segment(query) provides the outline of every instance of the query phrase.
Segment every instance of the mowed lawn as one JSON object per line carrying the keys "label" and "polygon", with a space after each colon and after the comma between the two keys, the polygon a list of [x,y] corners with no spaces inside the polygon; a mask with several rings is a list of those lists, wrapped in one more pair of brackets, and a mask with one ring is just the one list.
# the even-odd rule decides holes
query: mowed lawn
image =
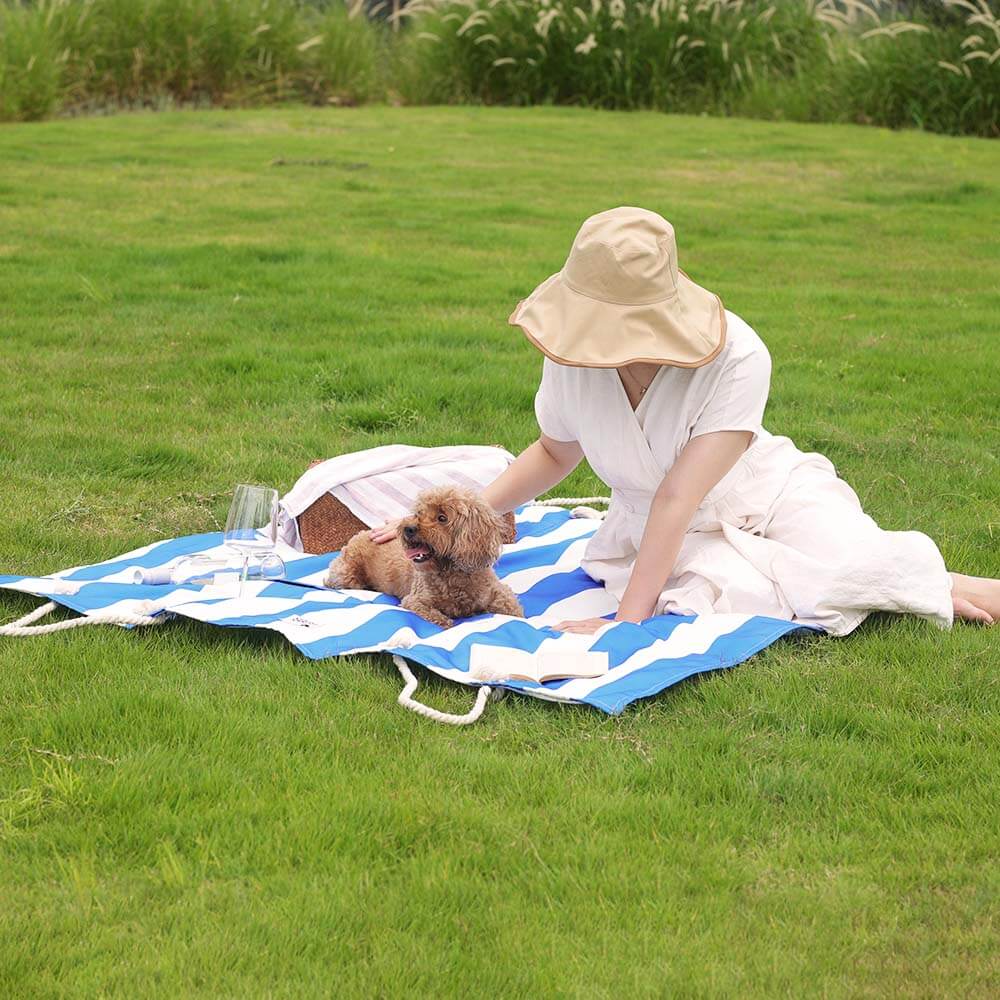
{"label": "mowed lawn", "polygon": [[[1000,990],[1000,629],[940,632],[924,622],[880,616],[844,640],[787,640],[738,668],[681,685],[614,718],[510,696],[467,731],[437,726],[397,707],[398,677],[387,657],[309,662],[277,638],[179,623],[131,633],[102,627],[31,640],[0,639],[0,996],[352,996],[992,997]],[[580,220],[619,203],[655,208],[677,225],[682,266],[761,332],[775,359],[767,426],[829,456],[883,526],[932,534],[954,570],[1000,576],[1000,145],[867,129],[564,110],[372,109],[126,115],[0,128],[0,571],[38,573],[105,558],[158,538],[218,528],[236,481],[289,486],[311,459],[382,444],[530,443],[540,358],[505,319],[519,298],[561,265]],[[441,709],[464,711],[470,693],[429,678],[426,696]],[[581,468],[559,493],[603,492],[593,474]],[[12,619],[38,602],[1,594],[0,619]]]}

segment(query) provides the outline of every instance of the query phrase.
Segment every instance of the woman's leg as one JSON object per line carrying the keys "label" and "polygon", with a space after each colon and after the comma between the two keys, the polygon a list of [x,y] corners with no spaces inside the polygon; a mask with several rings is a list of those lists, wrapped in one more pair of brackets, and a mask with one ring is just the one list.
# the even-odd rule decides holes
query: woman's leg
{"label": "woman's leg", "polygon": [[872,610],[918,615],[946,628],[953,620],[952,580],[933,540],[916,531],[885,531],[863,510],[856,494],[826,463],[809,462],[794,470],[777,503],[757,528],[764,543],[778,544],[770,564],[798,619],[816,622],[837,636],[849,633]]}
{"label": "woman's leg", "polygon": [[[777,515],[764,531],[765,536],[785,542],[830,564],[839,561],[848,539],[860,544],[855,551],[862,555],[869,544],[875,550],[887,535],[903,538],[914,533],[886,533],[863,511],[854,491],[843,480],[832,478],[825,483],[822,471],[814,476],[803,471],[810,481],[784,504],[779,504]],[[949,573],[951,584],[951,599],[955,618],[987,625],[1000,621],[1000,580]],[[923,581],[915,581],[915,589],[919,589]]]}

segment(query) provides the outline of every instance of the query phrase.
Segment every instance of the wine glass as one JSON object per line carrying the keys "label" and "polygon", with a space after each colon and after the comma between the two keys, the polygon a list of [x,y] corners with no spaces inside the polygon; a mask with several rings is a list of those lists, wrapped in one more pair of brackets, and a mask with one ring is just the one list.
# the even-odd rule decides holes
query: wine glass
{"label": "wine glass", "polygon": [[[198,553],[179,560],[169,568],[169,583],[175,586],[190,585],[204,586],[210,584],[226,586],[228,582],[237,583],[232,559],[218,555],[214,556],[204,553]],[[242,594],[242,584],[246,579],[265,580],[277,580],[284,576],[285,564],[276,551],[246,553],[243,567],[239,577],[240,590]],[[144,578],[135,582],[151,582]]]}
{"label": "wine glass", "polygon": [[268,550],[275,548],[278,502],[278,494],[276,489],[256,485],[238,484],[235,488],[225,528],[224,539],[227,544],[242,551]]}
{"label": "wine glass", "polygon": [[239,552],[242,557],[241,588],[247,577],[251,559],[259,560],[261,567],[261,576],[273,578],[283,573],[283,566],[275,573],[276,564],[281,561],[276,552],[278,500],[278,493],[276,489],[251,484],[238,484],[235,489],[226,524],[224,535],[225,544]]}

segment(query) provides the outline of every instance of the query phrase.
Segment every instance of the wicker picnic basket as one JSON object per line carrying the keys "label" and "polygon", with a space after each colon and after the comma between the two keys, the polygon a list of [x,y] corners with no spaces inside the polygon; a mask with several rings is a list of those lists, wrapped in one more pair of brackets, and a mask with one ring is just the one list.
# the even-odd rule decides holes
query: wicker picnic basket
{"label": "wicker picnic basket", "polygon": [[[305,552],[313,554],[324,554],[342,549],[349,539],[357,533],[370,527],[360,520],[339,500],[327,492],[300,514],[297,520],[299,535]],[[516,531],[513,513],[504,516],[509,530],[503,541],[509,543],[515,541]]]}
{"label": "wicker picnic basket", "polygon": [[348,540],[360,531],[366,530],[370,527],[356,517],[342,502],[327,492],[300,514],[297,520],[299,534],[305,553],[321,554],[341,550]]}

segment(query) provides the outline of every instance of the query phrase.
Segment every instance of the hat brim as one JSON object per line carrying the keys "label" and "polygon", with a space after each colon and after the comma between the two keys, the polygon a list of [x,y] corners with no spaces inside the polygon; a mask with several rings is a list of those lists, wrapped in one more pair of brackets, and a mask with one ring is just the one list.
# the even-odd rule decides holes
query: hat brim
{"label": "hat brim", "polygon": [[555,362],[574,367],[610,368],[641,362],[689,368],[699,367],[712,361],[723,349],[726,337],[726,318],[721,299],[679,271],[677,294],[662,301],[640,305],[610,303],[587,296],[573,289],[559,271],[537,287],[528,298],[519,303],[509,318],[510,325],[519,327],[536,347]]}

